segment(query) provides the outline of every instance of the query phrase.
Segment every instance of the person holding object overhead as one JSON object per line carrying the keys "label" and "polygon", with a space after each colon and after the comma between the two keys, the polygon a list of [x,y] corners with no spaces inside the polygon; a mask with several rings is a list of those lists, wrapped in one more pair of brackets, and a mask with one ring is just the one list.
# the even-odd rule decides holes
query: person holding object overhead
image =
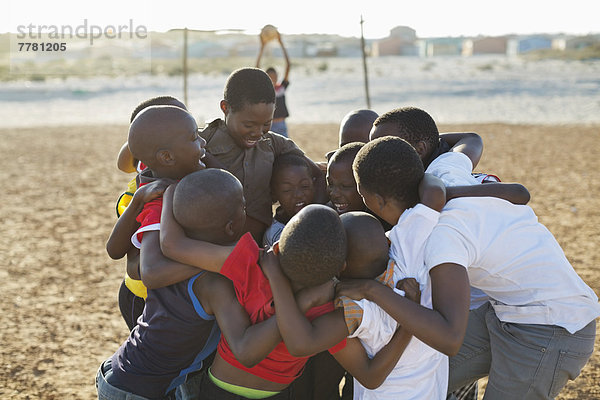
{"label": "person holding object overhead", "polygon": [[285,137],[289,137],[285,120],[290,115],[286,105],[285,94],[287,88],[289,84],[288,78],[290,69],[290,63],[288,55],[280,34],[273,25],[265,25],[262,29],[260,35],[261,45],[255,67],[259,68],[261,59],[266,45],[268,42],[276,39],[280,44],[285,61],[285,72],[282,80],[278,83],[278,74],[274,67],[268,67],[265,71],[271,79],[276,93],[276,105],[271,130]]}

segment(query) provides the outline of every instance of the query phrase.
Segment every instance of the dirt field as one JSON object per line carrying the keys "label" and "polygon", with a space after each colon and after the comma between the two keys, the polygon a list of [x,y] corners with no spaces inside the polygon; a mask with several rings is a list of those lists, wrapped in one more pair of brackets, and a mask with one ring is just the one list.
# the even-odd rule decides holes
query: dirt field
{"label": "dirt field", "polygon": [[[92,399],[96,396],[94,377],[99,364],[116,350],[128,333],[117,307],[117,291],[125,270],[124,262],[110,260],[103,247],[115,220],[114,203],[130,178],[116,169],[115,157],[128,132],[125,126],[84,126],[78,127],[0,130],[1,173],[5,186],[0,215],[2,230],[0,237],[0,306],[2,310],[0,317],[0,399]],[[600,235],[600,181],[596,174],[600,166],[600,126],[558,126],[554,127],[488,124],[464,126],[440,126],[441,130],[470,130],[482,134],[486,150],[477,170],[496,174],[506,181],[517,181],[527,186],[532,196],[531,204],[541,220],[555,235],[579,274],[596,292],[600,293],[600,252],[597,246]],[[315,160],[322,160],[325,152],[337,146],[337,125],[291,125],[290,130],[293,139]],[[600,399],[600,355],[597,338],[595,354],[577,380],[568,384],[559,399]]]}

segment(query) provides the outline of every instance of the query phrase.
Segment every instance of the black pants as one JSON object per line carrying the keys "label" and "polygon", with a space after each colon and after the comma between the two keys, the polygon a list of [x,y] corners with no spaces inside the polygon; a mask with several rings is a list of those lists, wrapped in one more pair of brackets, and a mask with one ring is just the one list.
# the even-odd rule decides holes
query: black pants
{"label": "black pants", "polygon": [[[229,392],[216,386],[209,376],[206,370],[202,374],[200,385],[200,393],[199,400],[247,400],[247,398]],[[273,396],[266,398],[270,400],[294,400],[292,386],[287,386],[289,387]]]}
{"label": "black pants", "polygon": [[118,300],[120,312],[130,331],[137,325],[137,320],[142,313],[145,305],[144,299],[137,296],[126,287],[125,280],[123,280],[119,290]]}
{"label": "black pants", "polygon": [[353,379],[351,375],[347,374],[341,398],[340,396],[339,387],[342,377],[345,375],[345,371],[327,350],[313,356],[309,359],[304,369],[303,374],[292,383],[294,400],[351,400],[353,397]]}

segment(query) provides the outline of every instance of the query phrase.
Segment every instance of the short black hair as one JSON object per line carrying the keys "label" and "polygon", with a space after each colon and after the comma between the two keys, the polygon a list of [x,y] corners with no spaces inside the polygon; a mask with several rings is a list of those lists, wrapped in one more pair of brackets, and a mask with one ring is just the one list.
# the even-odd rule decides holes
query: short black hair
{"label": "short black hair", "polygon": [[392,199],[404,204],[407,208],[415,205],[418,201],[418,186],[424,175],[424,168],[420,158],[413,146],[406,141],[396,137],[387,136],[368,142],[357,154],[353,163],[353,170],[357,184],[371,193],[379,195],[387,199]]}
{"label": "short black hair", "polygon": [[295,153],[286,153],[276,157],[273,163],[272,171],[271,183],[271,187],[272,187],[278,174],[287,167],[294,166],[304,167],[308,170],[308,175],[312,177],[312,172],[310,167],[305,157]]}
{"label": "short black hair", "polygon": [[345,230],[337,213],[332,209],[323,205],[312,204],[305,207],[296,214],[284,227],[279,242],[279,259],[282,270],[292,282],[302,287],[319,285],[339,274],[345,262],[347,251],[347,244]]}
{"label": "short black hair", "polygon": [[164,96],[159,96],[148,99],[140,103],[133,111],[130,117],[130,123],[134,120],[137,115],[143,110],[148,107],[156,105],[172,105],[183,109],[187,111],[186,106],[178,99],[172,96],[166,95],[162,95]]}
{"label": "short black hair", "polygon": [[231,73],[226,83],[224,91],[224,99],[229,105],[234,112],[242,110],[245,105],[252,104],[267,103],[265,104],[275,103],[275,92],[273,84],[267,73],[260,69],[256,68],[240,68]]}
{"label": "short black hair", "polygon": [[392,123],[396,125],[395,136],[405,140],[414,146],[418,142],[422,141],[428,144],[428,149],[435,149],[439,141],[439,130],[433,118],[424,110],[414,107],[404,107],[389,111],[380,116],[374,121],[373,125],[376,126],[383,124]]}
{"label": "short black hair", "polygon": [[188,174],[178,183],[174,193],[173,202],[173,214],[175,219],[182,227],[188,236],[193,237],[202,232],[222,229],[232,218],[243,202],[243,189],[241,184],[235,176],[227,171],[215,168],[210,168]]}
{"label": "short black hair", "polygon": [[332,156],[328,159],[328,165],[336,162],[341,162],[348,161],[352,162],[356,156],[356,155],[365,144],[360,142],[352,142],[344,145],[334,152]]}

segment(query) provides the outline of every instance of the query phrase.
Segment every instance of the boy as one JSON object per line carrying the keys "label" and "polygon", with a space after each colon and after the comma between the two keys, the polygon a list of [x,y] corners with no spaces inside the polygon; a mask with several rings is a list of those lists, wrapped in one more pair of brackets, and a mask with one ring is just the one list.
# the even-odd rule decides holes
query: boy
{"label": "boy", "polygon": [[433,118],[424,110],[414,107],[405,107],[392,110],[382,115],[375,120],[369,136],[370,140],[388,136],[395,136],[404,139],[414,147],[419,155],[425,168],[440,155],[450,151],[461,152],[471,159],[474,168],[478,163],[483,151],[483,143],[480,136],[475,133],[448,133],[440,134]]}
{"label": "boy", "polygon": [[[281,35],[277,31],[277,40],[281,47],[285,62],[285,70],[283,78],[280,83],[278,80],[278,75],[275,69],[272,67],[267,68],[266,72],[271,80],[275,90],[276,100],[275,108],[271,130],[285,137],[289,137],[288,130],[285,120],[289,116],[289,112],[287,108],[285,97],[286,90],[290,83],[288,79],[290,70],[290,61],[285,47],[282,40]],[[267,43],[261,34],[260,38],[261,46],[256,63],[256,68],[259,68],[264,49]]]}
{"label": "boy", "polygon": [[[148,167],[138,175],[139,186],[143,186],[160,179],[168,179],[172,182],[181,178],[189,173],[205,168],[202,158],[205,156],[204,141],[198,134],[198,128],[194,119],[187,111],[175,106],[150,106],[139,113],[130,126],[128,140],[128,145],[132,152],[133,157],[143,162]],[[131,243],[141,251],[146,245],[145,257],[140,257],[139,264],[130,270],[128,262],[128,273],[134,278],[141,278],[146,288],[155,288],[172,284],[189,278],[198,272],[192,267],[175,263],[170,274],[161,274],[160,264],[169,263],[160,252],[159,243],[160,213],[162,205],[162,196],[143,205],[142,212],[137,208],[128,207],[115,225],[107,244],[116,253],[123,254],[130,250]]]}
{"label": "boy", "polygon": [[[177,107],[187,111],[186,106],[178,99],[172,96],[166,95],[162,96],[159,96],[148,99],[140,103],[133,111],[130,117],[130,125],[138,114],[146,108],[151,106],[160,105],[169,105]],[[139,168],[139,160],[134,158],[128,146],[128,142],[125,142],[120,149],[117,159],[117,165],[118,169],[127,173],[136,172],[140,173],[143,168]]]}
{"label": "boy", "polygon": [[[139,277],[138,271],[139,257],[139,250],[132,246],[122,251],[115,251],[114,244],[109,240],[106,246],[109,256],[114,259],[120,259],[127,255],[127,271],[119,289],[119,309],[130,331],[135,325],[144,308],[144,304],[147,293],[146,289]],[[141,193],[136,194],[138,182],[135,178],[129,182],[127,191],[122,194],[117,201],[116,209],[118,218],[123,214],[126,208],[130,205],[137,210],[136,215],[140,212],[146,202],[162,194],[171,181],[159,181],[145,187]],[[124,172],[140,172],[146,167],[132,156],[126,141],[118,152],[117,167]],[[148,107],[156,105],[171,105],[187,110],[184,104],[173,96],[157,96],[144,101],[137,106],[133,111],[130,118],[130,124],[141,111]],[[147,190],[150,195],[145,195]]]}
{"label": "boy", "polygon": [[283,154],[275,159],[273,166],[273,172],[271,180],[271,191],[273,201],[279,203],[274,215],[272,223],[264,234],[262,242],[263,246],[270,247],[278,240],[285,225],[294,215],[307,205],[313,203],[314,197],[314,182],[310,168],[305,158],[294,154]]}
{"label": "boy", "polygon": [[[425,246],[425,264],[431,280],[433,309],[419,307],[372,280],[345,281],[338,285],[338,293],[354,298],[366,298],[375,302],[418,338],[432,347],[451,356],[449,386],[450,391],[489,374],[486,398],[554,398],[567,381],[577,376],[593,351],[595,332],[595,320],[600,314],[597,296],[574,271],[551,233],[542,225],[529,207],[489,197],[455,199],[448,202]],[[403,166],[398,160],[398,154],[414,152],[414,148],[401,139],[391,137],[374,140],[360,151],[353,165],[360,192],[369,208],[392,223],[398,221],[407,206],[403,199],[385,193],[386,180],[380,177],[381,172],[391,168],[403,170],[395,182],[401,187],[413,179],[419,162],[415,159]],[[493,299],[469,314],[468,281]],[[412,189],[405,194],[413,197],[416,191]]]}
{"label": "boy", "polygon": [[[475,185],[468,189],[468,195],[494,195],[489,191],[498,188],[503,190],[506,188],[476,185],[482,183],[499,182],[497,176],[484,174],[462,173],[466,169],[473,170],[480,160],[483,150],[483,143],[479,135],[472,133],[448,133],[440,134],[433,118],[424,110],[413,107],[404,107],[389,111],[377,119],[370,134],[371,139],[387,136],[394,136],[402,138],[411,144],[417,151],[427,172],[443,180],[446,186],[462,186]],[[506,199],[516,204],[526,204],[529,200],[529,194],[525,188],[520,185],[512,185],[511,197]],[[475,309],[486,302],[488,298],[482,291],[471,287],[471,309]],[[476,396],[476,388],[473,388],[471,398]],[[456,195],[465,196],[459,193],[455,191]]]}
{"label": "boy", "polygon": [[[236,300],[232,283],[218,274],[195,270],[196,274],[191,278],[172,285],[156,289],[149,288],[143,313],[129,337],[112,357],[103,363],[97,374],[96,382],[99,399],[160,398],[173,398],[176,388],[178,397],[192,398],[198,394],[191,381],[184,386],[179,386],[200,370],[216,348],[221,333],[227,338],[236,357],[246,364],[252,365],[265,356],[280,339],[274,320],[251,326],[246,313]],[[222,170],[212,169],[193,172],[181,180],[175,193],[174,211],[186,220],[186,234],[198,239],[224,245],[234,242],[241,235],[245,217],[242,187],[235,177]],[[194,143],[181,146],[177,133],[177,124],[168,123],[171,129],[163,133],[171,137],[175,146],[169,149],[174,160],[188,164],[188,169],[195,169],[198,164],[189,159],[189,163],[179,157],[193,151]],[[160,168],[141,150],[135,134],[130,136],[130,146],[134,154],[154,171],[162,169],[166,175],[168,167]],[[170,110],[157,109],[139,117],[143,118],[171,116],[171,121],[176,120]],[[147,257],[148,246],[143,245],[141,251],[142,261]],[[141,128],[139,122],[131,127],[134,131]],[[146,141],[155,137],[146,134]],[[187,117],[178,121],[186,123]],[[148,231],[144,236],[154,232]]]}
{"label": "boy", "polygon": [[365,143],[353,142],[342,146],[329,158],[326,177],[328,194],[332,205],[339,215],[350,211],[365,211],[366,207],[356,189],[356,185],[352,171],[352,160]]}
{"label": "boy", "polygon": [[[220,273],[232,280],[239,301],[246,310],[252,322],[258,323],[272,316],[274,312],[272,301],[271,288],[265,275],[267,271],[257,264],[259,249],[249,234],[243,236],[234,248],[214,245],[194,240],[186,236],[177,223],[177,216],[172,214],[169,208],[171,193],[170,188],[165,194],[165,206],[162,218],[161,243],[164,254],[177,260]],[[279,244],[279,255],[283,268],[294,284],[295,291],[321,285],[332,295],[332,279],[341,269],[345,260],[346,246],[345,234],[338,216],[333,210],[321,205],[307,205],[285,225]],[[263,361],[251,368],[242,365],[232,352],[226,339],[219,342],[218,353],[210,370],[203,376],[201,391],[205,399],[230,398],[234,395],[257,398],[271,397],[290,399],[291,391],[288,386],[299,376],[308,357],[297,357],[290,355],[282,341]],[[307,315],[311,319],[333,310],[333,303],[329,301],[324,304],[310,309]],[[332,353],[345,344],[342,336],[341,341],[330,341],[327,346]]]}
{"label": "boy", "polygon": [[339,133],[339,147],[341,147],[348,143],[357,142],[365,143],[369,141],[369,134],[372,128],[374,121],[378,118],[378,114],[374,111],[369,109],[360,109],[352,111],[345,115],[340,124]]}
{"label": "boy", "polygon": [[[360,109],[349,112],[345,115],[340,124],[339,131],[339,142],[338,149],[347,144],[355,142],[364,143],[369,142],[369,134],[372,128],[374,121],[378,118],[378,114],[375,111],[367,109]],[[328,162],[336,150],[331,150],[325,156]],[[327,163],[319,163],[320,168],[327,169]]]}
{"label": "boy", "polygon": [[[256,68],[243,68],[235,71],[230,75],[225,85],[224,98],[219,104],[225,119],[215,119],[200,134],[207,141],[206,150],[215,158],[208,162],[209,167],[223,168],[231,172],[242,182],[247,203],[247,211],[246,230],[251,232],[257,243],[261,243],[264,232],[272,220],[272,205],[269,187],[275,157],[287,153],[293,153],[304,157],[302,151],[290,140],[270,131],[275,105],[275,94],[271,80],[265,72]],[[325,177],[315,163],[306,158],[311,168],[316,192],[315,202],[326,203]]]}

